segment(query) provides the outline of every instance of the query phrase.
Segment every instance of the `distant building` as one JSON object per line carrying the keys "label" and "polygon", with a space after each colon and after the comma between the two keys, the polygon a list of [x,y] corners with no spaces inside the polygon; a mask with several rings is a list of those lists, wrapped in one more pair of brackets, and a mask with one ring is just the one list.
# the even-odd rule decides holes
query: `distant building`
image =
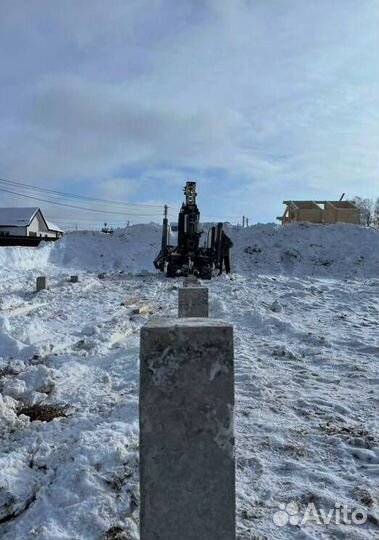
{"label": "distant building", "polygon": [[51,222],[46,220],[42,212],[39,208],[34,207],[32,208],[0,208],[0,245],[38,245],[41,240],[54,241],[63,235],[63,231],[57,226]]}
{"label": "distant building", "polygon": [[331,224],[342,222],[356,224],[360,224],[360,210],[354,203],[347,201],[284,201],[286,208],[282,217],[276,217],[284,224],[296,221]]}

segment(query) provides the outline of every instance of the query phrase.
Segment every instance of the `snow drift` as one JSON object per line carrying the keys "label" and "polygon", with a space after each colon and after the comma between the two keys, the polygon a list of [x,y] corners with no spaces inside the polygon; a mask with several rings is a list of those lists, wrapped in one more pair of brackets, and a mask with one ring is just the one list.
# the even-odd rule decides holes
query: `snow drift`
{"label": "snow drift", "polygon": [[75,268],[79,270],[96,271],[112,271],[122,270],[130,272],[154,271],[153,261],[159,248],[161,240],[161,229],[159,225],[150,224],[148,225],[135,225],[127,228],[115,230],[112,235],[91,231],[74,232],[67,234],[60,240],[56,242],[50,254],[50,261],[58,266]]}
{"label": "snow drift", "polygon": [[251,273],[274,274],[305,276],[315,276],[331,278],[378,277],[379,261],[379,230],[349,224],[323,225],[304,223],[294,223],[283,226],[278,226],[274,224],[256,225],[246,229],[231,228],[230,234],[234,242],[234,247],[231,253],[232,261],[236,270],[241,273]]}
{"label": "snow drift", "polygon": [[23,270],[44,269],[49,262],[51,252],[54,248],[54,244],[42,242],[39,247],[0,247],[0,271]]}
{"label": "snow drift", "polygon": [[[379,521],[377,475],[379,464],[379,435],[377,430],[378,340],[377,332],[379,283],[378,276],[379,232],[356,226],[295,224],[286,226],[258,225],[247,229],[229,228],[234,244],[231,255],[234,276],[214,278],[209,284],[210,315],[235,325],[237,532],[239,540],[265,539],[294,540],[329,538],[374,539]],[[150,224],[118,230],[112,236],[91,232],[72,232],[57,242],[36,248],[0,248],[0,537],[4,540],[106,540],[126,538],[138,540],[138,376],[139,332],[149,315],[138,315],[133,308],[148,303],[156,316],[171,317],[177,314],[177,287],[182,280],[169,280],[158,274],[151,263],[160,247],[160,226]],[[272,518],[280,506],[293,501],[302,513],[310,502],[327,511],[337,502],[367,511],[367,523],[356,530],[332,522],[328,528],[316,524],[276,526]],[[40,272],[48,276],[50,289],[35,293],[35,278]],[[79,274],[79,283],[69,282],[70,273]]]}
{"label": "snow drift", "polygon": [[[378,276],[379,260],[379,230],[349,224],[321,225],[306,223],[294,223],[284,226],[272,224],[260,224],[247,228],[229,227],[228,231],[234,243],[231,253],[233,270],[243,274],[257,273],[262,274],[306,275],[334,278],[374,277]],[[153,261],[160,248],[161,236],[161,226],[154,224],[132,226],[124,229],[118,229],[111,235],[90,231],[71,232],[53,244],[43,244],[38,248],[9,247],[0,249],[0,269],[5,270],[45,270],[49,263],[59,268],[75,269],[85,271],[122,271],[136,273],[143,271],[155,272]]]}

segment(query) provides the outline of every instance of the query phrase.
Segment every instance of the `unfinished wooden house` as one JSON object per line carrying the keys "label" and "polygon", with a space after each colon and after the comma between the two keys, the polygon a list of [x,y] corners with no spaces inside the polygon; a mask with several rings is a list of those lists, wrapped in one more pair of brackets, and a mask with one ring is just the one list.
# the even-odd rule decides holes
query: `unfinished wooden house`
{"label": "unfinished wooden house", "polygon": [[360,210],[354,203],[347,201],[283,201],[286,206],[283,216],[276,218],[284,224],[295,221],[331,224],[341,222],[356,224],[360,224]]}

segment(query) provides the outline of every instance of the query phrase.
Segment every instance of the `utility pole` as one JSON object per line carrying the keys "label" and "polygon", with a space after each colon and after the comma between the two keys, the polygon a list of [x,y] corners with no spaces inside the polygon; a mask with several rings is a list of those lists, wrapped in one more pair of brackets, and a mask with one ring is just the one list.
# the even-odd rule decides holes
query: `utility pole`
{"label": "utility pole", "polygon": [[163,227],[162,236],[161,249],[161,253],[164,254],[166,253],[166,248],[168,244],[169,236],[168,214],[168,208],[167,204],[165,205],[164,206],[164,212]]}

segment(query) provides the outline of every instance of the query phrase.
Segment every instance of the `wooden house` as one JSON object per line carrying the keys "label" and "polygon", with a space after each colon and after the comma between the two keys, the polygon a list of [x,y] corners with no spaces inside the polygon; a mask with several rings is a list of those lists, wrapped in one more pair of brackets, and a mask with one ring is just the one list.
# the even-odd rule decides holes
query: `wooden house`
{"label": "wooden house", "polygon": [[339,222],[358,224],[360,223],[360,210],[354,203],[347,201],[303,201],[296,200],[283,202],[286,206],[283,216],[276,218],[284,224],[289,223],[294,221],[331,224]]}

